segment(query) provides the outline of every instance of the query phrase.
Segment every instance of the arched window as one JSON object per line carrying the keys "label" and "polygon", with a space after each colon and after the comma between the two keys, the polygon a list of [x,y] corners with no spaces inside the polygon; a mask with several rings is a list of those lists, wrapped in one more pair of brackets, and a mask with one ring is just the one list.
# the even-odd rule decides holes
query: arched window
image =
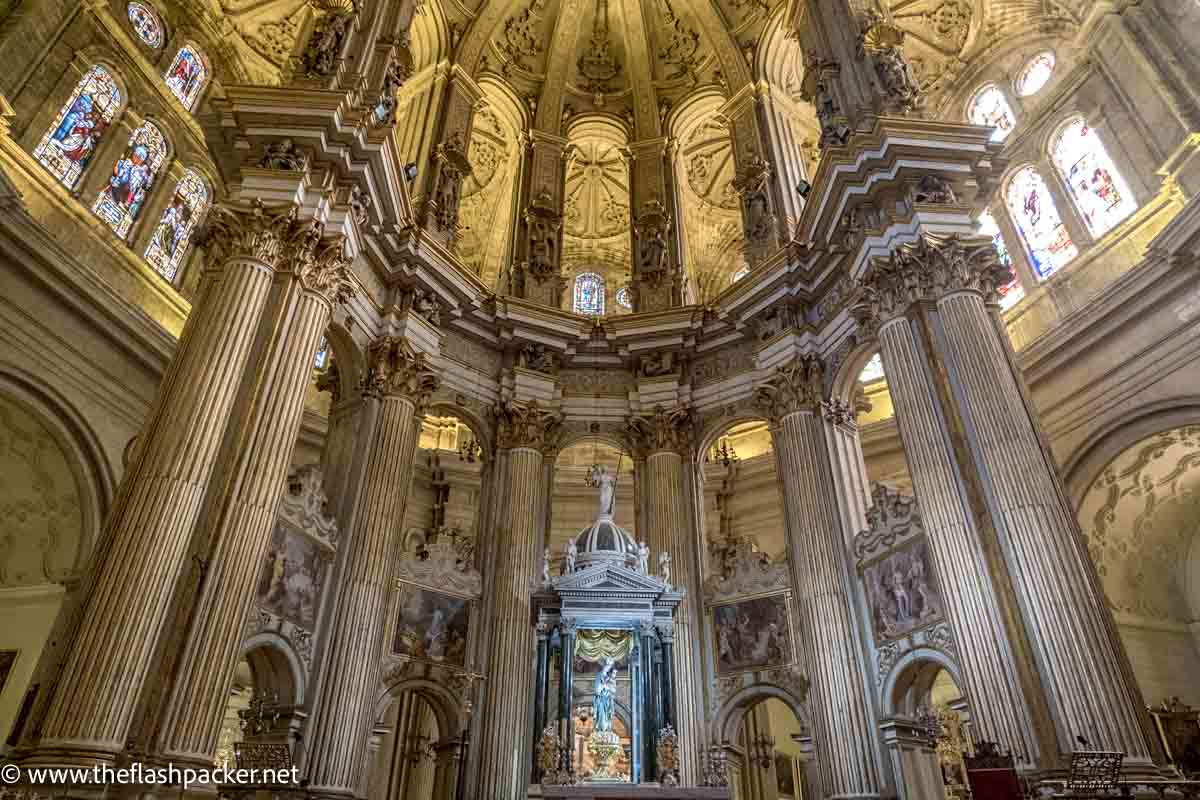
{"label": "arched window", "polygon": [[630,290],[628,286],[622,286],[616,293],[615,297],[617,304],[623,308],[630,310],[632,309],[632,298]]}
{"label": "arched window", "polygon": [[1051,52],[1047,51],[1034,56],[1024,67],[1016,78],[1015,87],[1018,94],[1023,97],[1030,96],[1043,89],[1052,76],[1056,63],[1055,55]]}
{"label": "arched window", "polygon": [[575,279],[573,309],[575,313],[594,315],[603,315],[605,306],[604,283],[603,277],[595,273],[582,273]]}
{"label": "arched window", "polygon": [[176,186],[174,195],[154,231],[145,253],[146,260],[161,274],[169,280],[173,280],[186,250],[192,233],[207,209],[209,194],[203,179],[192,170],[187,170]]}
{"label": "arched window", "polygon": [[1044,279],[1074,258],[1078,252],[1061,218],[1044,180],[1033,166],[1028,166],[1016,172],[1008,186],[1007,203],[1027,248],[1033,268],[1040,279]]}
{"label": "arched window", "polygon": [[323,370],[326,366],[329,360],[330,348],[328,338],[323,336],[314,357],[314,362],[313,366],[315,370]]}
{"label": "arched window", "polygon": [[209,73],[206,60],[196,48],[191,45],[184,45],[180,49],[170,67],[164,76],[165,83],[172,92],[188,110],[192,109],[208,78]]}
{"label": "arched window", "polygon": [[1054,161],[1069,186],[1075,203],[1093,235],[1100,237],[1137,210],[1138,205],[1095,132],[1081,118],[1066,126],[1059,135],[1053,150]]}
{"label": "arched window", "polygon": [[67,188],[74,188],[121,105],[122,95],[113,78],[102,66],[95,65],[85,74],[34,152],[34,156]]}
{"label": "arched window", "polygon": [[1011,133],[1015,126],[1015,117],[1001,89],[994,84],[981,89],[972,100],[969,113],[970,121],[974,124],[993,127],[992,141],[1002,141]]}
{"label": "arched window", "polygon": [[127,15],[132,28],[138,37],[147,45],[156,50],[161,47],[164,41],[164,31],[157,14],[147,5],[136,0],[132,0],[127,6]]}
{"label": "arched window", "polygon": [[1012,258],[1004,241],[999,226],[991,213],[986,211],[978,218],[978,233],[992,238],[993,243],[997,251],[1000,262],[1012,272],[1012,280],[1005,285],[998,288],[1001,309],[1006,310],[1014,305],[1024,297],[1024,290],[1013,268]]}
{"label": "arched window", "polygon": [[146,122],[133,132],[126,150],[114,166],[107,185],[99,194],[93,206],[93,211],[111,227],[118,237],[124,239],[140,213],[168,152],[166,140],[160,130],[150,122]]}
{"label": "arched window", "polygon": [[866,384],[872,383],[885,377],[881,356],[881,354],[876,353],[863,368],[858,378],[859,382]]}

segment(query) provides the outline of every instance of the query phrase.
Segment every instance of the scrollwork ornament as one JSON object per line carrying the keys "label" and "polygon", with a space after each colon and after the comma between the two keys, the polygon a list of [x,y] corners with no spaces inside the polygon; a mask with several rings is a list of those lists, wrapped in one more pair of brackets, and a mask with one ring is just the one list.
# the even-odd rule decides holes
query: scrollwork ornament
{"label": "scrollwork ornament", "polygon": [[668,411],[658,404],[650,415],[634,415],[627,418],[626,430],[636,449],[646,455],[666,451],[685,453],[690,449],[693,438],[694,419],[690,407],[680,406]]}
{"label": "scrollwork ornament", "polygon": [[425,355],[414,350],[403,337],[385,336],[372,343],[368,349],[368,368],[363,380],[362,389],[364,396],[380,398],[389,395],[404,397],[414,402],[419,409],[437,388],[440,382],[436,373],[428,366]]}
{"label": "scrollwork ornament", "polygon": [[563,415],[559,412],[542,407],[536,399],[526,404],[508,401],[497,404],[494,411],[498,424],[498,440],[500,449],[527,448],[542,450],[552,444],[562,423]]}
{"label": "scrollwork ornament", "polygon": [[755,400],[772,420],[778,421],[791,414],[800,411],[819,413],[823,405],[825,369],[822,360],[815,354],[805,354],[795,358],[783,367],[777,369],[773,376],[755,390]]}

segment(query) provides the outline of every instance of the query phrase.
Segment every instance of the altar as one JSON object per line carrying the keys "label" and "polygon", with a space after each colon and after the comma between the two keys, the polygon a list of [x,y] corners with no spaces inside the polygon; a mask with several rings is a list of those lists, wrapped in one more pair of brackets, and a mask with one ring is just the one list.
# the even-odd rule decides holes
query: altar
{"label": "altar", "polygon": [[676,751],[673,642],[674,614],[685,595],[671,585],[669,556],[662,553],[652,574],[650,548],[634,539],[613,521],[614,478],[595,466],[590,483],[601,490],[598,517],[568,542],[557,576],[553,576],[551,551],[545,551],[540,587],[534,593],[532,606],[537,635],[534,783],[540,783],[543,798],[728,798],[728,789],[679,788],[678,755]]}

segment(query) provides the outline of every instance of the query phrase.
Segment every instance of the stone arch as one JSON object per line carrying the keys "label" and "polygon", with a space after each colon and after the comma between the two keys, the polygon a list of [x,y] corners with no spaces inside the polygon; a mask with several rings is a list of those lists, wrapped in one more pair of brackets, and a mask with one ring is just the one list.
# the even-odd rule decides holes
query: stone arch
{"label": "stone arch", "polygon": [[426,413],[442,413],[456,417],[469,427],[483,450],[481,459],[490,464],[494,456],[493,426],[488,423],[483,416],[455,402],[448,400],[435,399],[426,408]]}
{"label": "stone arch", "polygon": [[275,692],[282,703],[290,705],[303,705],[307,688],[307,671],[301,658],[289,640],[272,631],[263,631],[250,637],[242,644],[241,655],[249,664],[256,688]]}
{"label": "stone arch", "polygon": [[919,695],[926,694],[940,671],[945,670],[962,692],[963,683],[958,665],[947,655],[936,648],[920,647],[910,651],[900,658],[887,674],[880,686],[880,716],[884,719],[895,716],[913,717],[916,710],[912,700]]}
{"label": "stone arch", "polygon": [[829,379],[830,393],[831,398],[851,403],[858,388],[858,379],[864,367],[879,350],[879,341],[874,337],[851,343],[849,350],[837,366],[833,374]]}
{"label": "stone arch", "polygon": [[761,422],[769,425],[769,421],[763,414],[750,411],[745,411],[728,416],[719,416],[704,423],[696,438],[697,445],[693,457],[698,466],[703,464],[704,456],[726,431],[743,424],[754,422]]}
{"label": "stone arch", "polygon": [[736,742],[742,721],[748,710],[761,701],[772,698],[782,701],[802,724],[806,726],[808,718],[803,700],[788,688],[767,682],[758,682],[741,689],[727,698],[713,715],[709,724],[709,740],[715,743],[729,743]]}
{"label": "stone arch", "polygon": [[462,701],[456,693],[438,682],[427,678],[408,678],[404,677],[389,679],[385,675],[384,684],[376,699],[374,719],[379,720],[383,719],[390,705],[406,692],[413,691],[428,704],[433,712],[441,740],[445,741],[460,735],[468,721],[460,712]]}
{"label": "stone arch", "polygon": [[594,432],[588,430],[570,431],[565,431],[557,443],[556,449],[557,453],[561,453],[570,447],[594,441],[614,448],[624,453],[632,461],[632,447],[628,438],[615,431],[602,429]]}
{"label": "stone arch", "polygon": [[426,2],[421,6],[420,13],[415,14],[409,29],[410,45],[413,61],[413,71],[418,72],[439,63],[448,58],[452,51],[450,26],[440,2]]}

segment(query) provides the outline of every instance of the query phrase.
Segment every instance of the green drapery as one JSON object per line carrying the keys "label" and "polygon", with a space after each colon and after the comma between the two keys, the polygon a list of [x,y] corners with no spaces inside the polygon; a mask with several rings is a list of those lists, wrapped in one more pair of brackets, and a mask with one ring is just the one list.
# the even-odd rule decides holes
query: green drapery
{"label": "green drapery", "polygon": [[609,658],[619,662],[631,652],[633,644],[633,638],[627,630],[582,629],[577,632],[575,639],[575,655],[588,662],[599,663]]}

